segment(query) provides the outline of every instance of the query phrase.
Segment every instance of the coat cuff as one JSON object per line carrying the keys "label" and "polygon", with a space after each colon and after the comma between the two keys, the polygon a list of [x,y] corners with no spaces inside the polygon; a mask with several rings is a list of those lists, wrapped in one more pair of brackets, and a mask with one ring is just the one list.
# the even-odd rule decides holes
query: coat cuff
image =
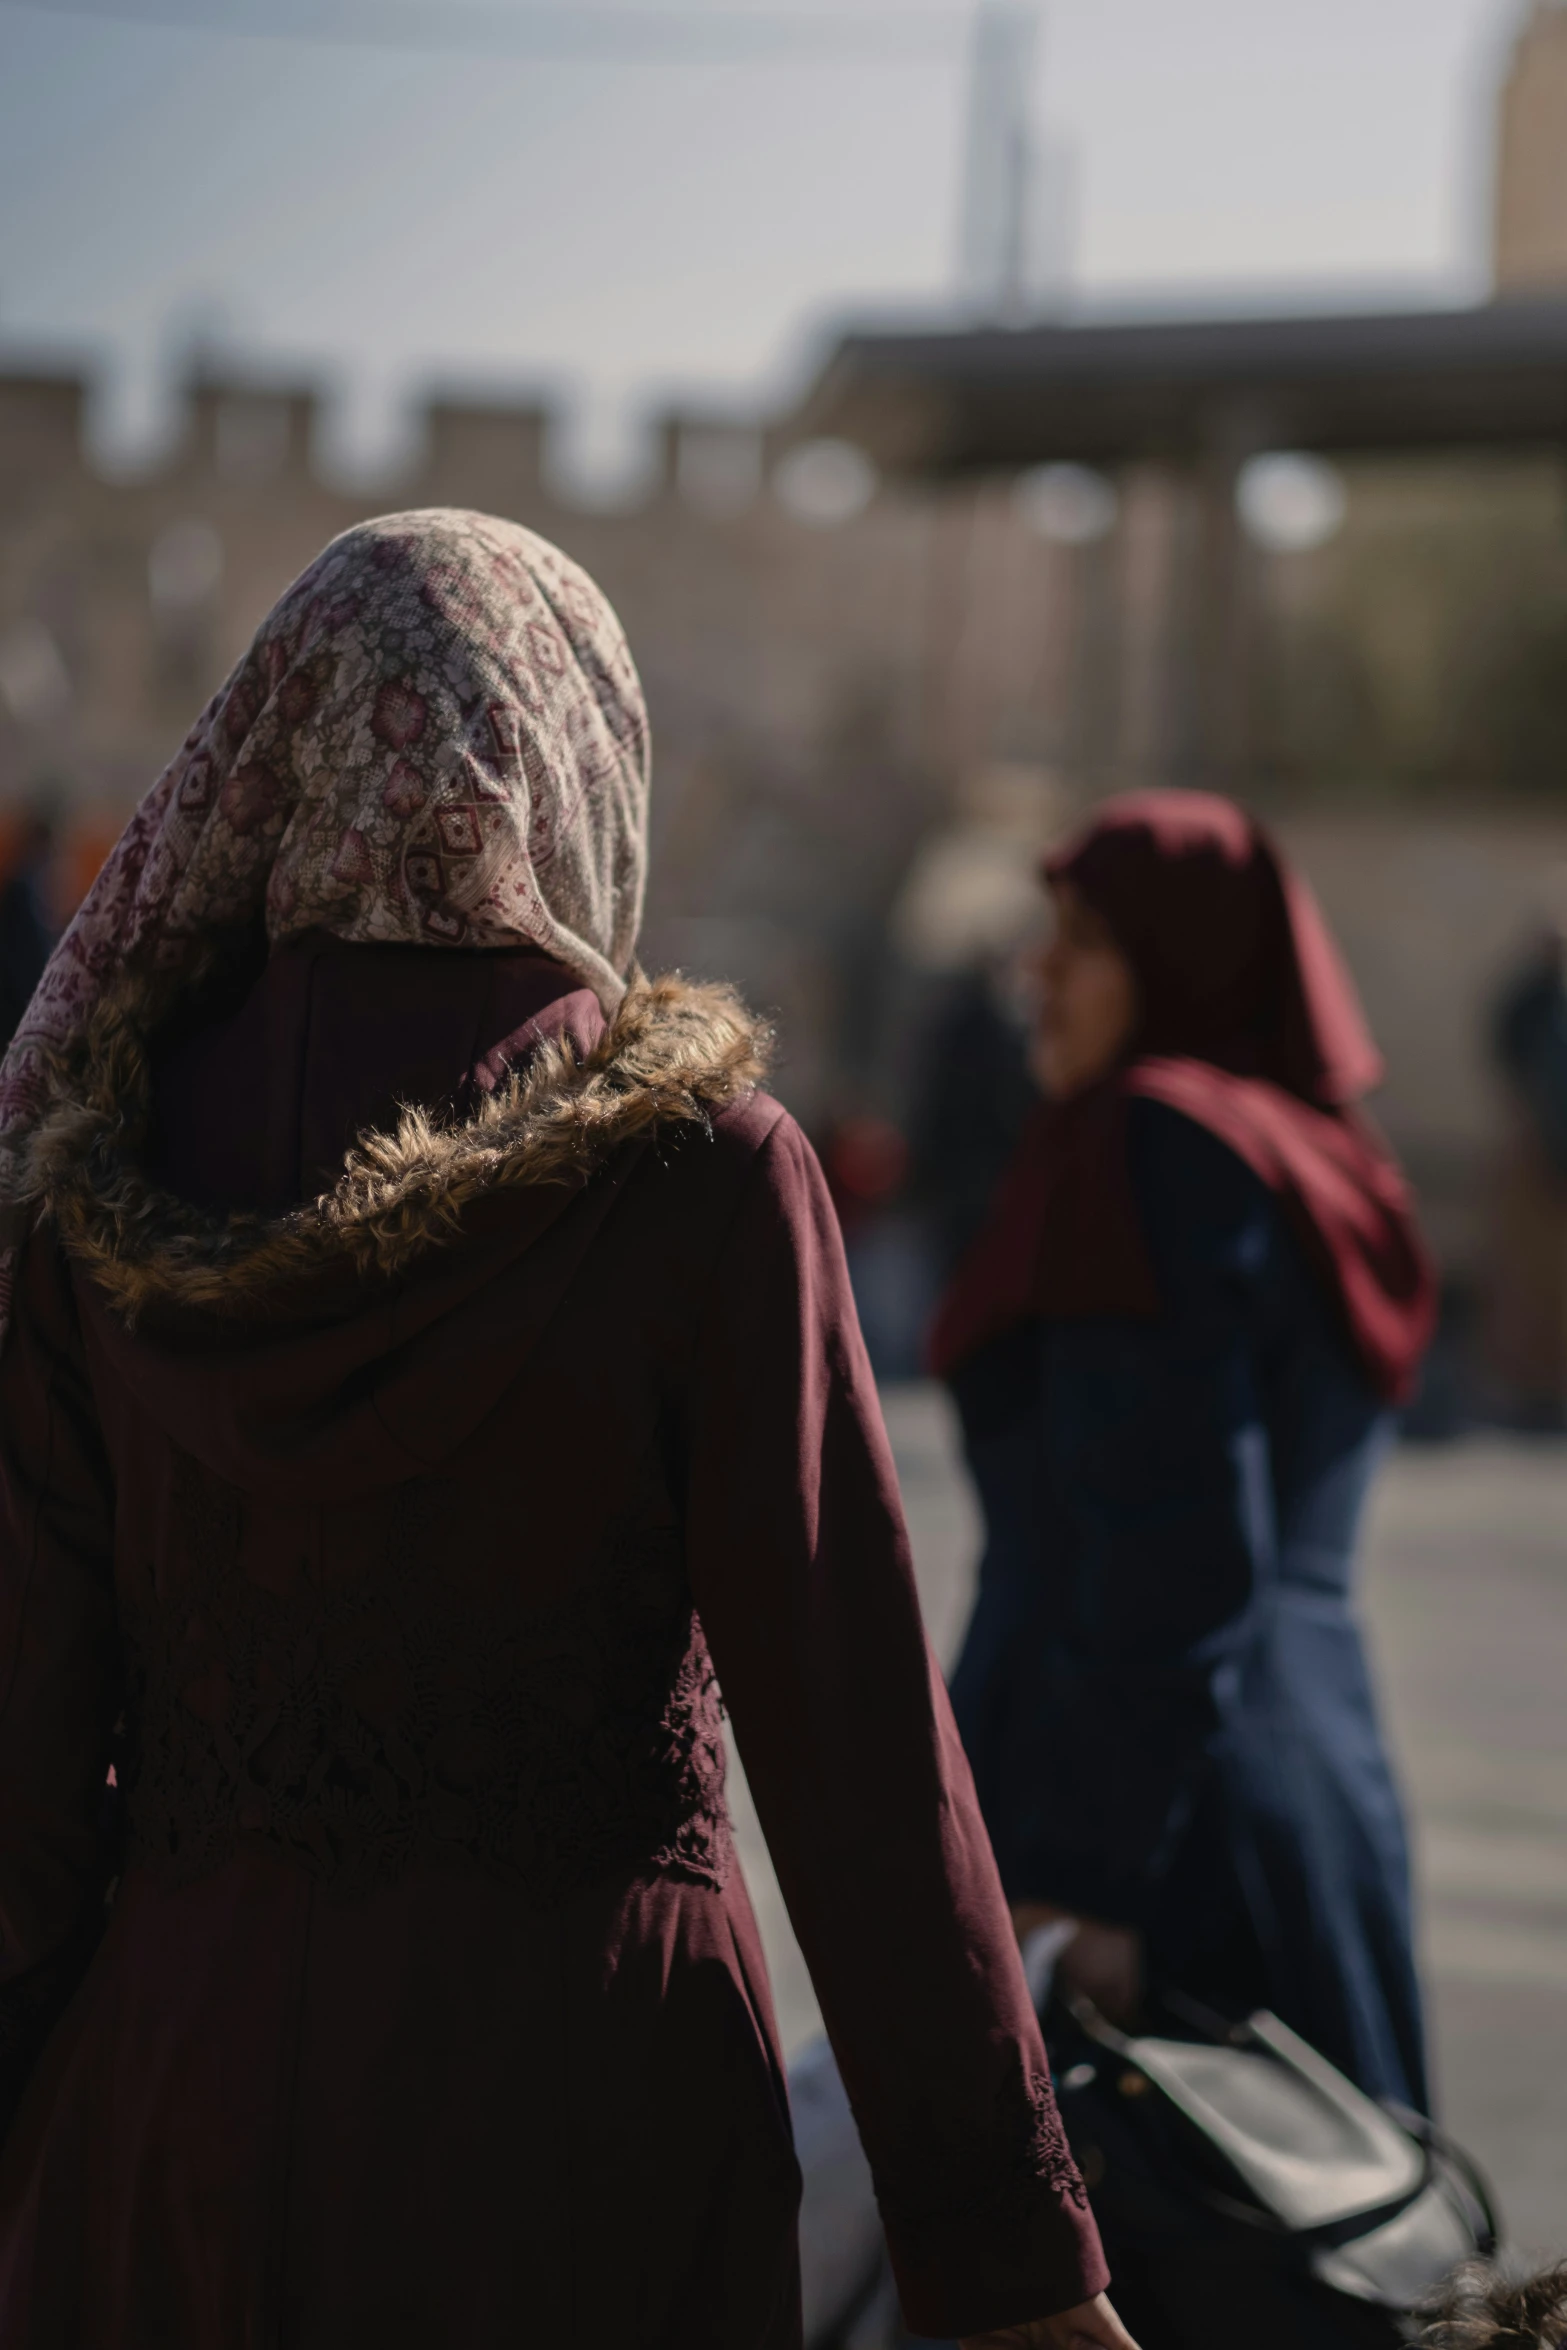
{"label": "coat cuff", "polygon": [[1022,2324],[1077,2306],[1103,2289],[1108,2275],[1085,2186],[1070,2152],[1047,2074],[1014,2073],[984,2128],[920,2129],[921,2149],[906,2139],[876,2181],[883,2223],[906,2320],[914,2333],[949,2339]]}
{"label": "coat cuff", "polygon": [[927,2218],[915,2225],[884,2212],[889,2252],[906,2323],[913,2334],[947,2341],[1021,2325],[1073,2308],[1105,2290],[1110,2276],[1086,2197],[1080,2207],[1041,2188],[1033,2211],[966,2215],[944,2221]]}

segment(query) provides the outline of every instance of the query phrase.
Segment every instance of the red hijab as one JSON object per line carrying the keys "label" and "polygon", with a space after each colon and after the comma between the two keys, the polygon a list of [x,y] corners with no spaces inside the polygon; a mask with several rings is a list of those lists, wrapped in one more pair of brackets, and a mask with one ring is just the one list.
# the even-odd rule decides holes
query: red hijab
{"label": "red hijab", "polygon": [[1160,1301],[1137,1218],[1125,1147],[1128,1101],[1159,1100],[1207,1129],[1239,1156],[1278,1198],[1372,1383],[1389,1402],[1407,1398],[1435,1319],[1434,1279],[1401,1170],[1354,1106],[1384,1073],[1350,978],[1309,888],[1245,811],[1216,795],[1159,790],[1114,798],[1043,870],[1047,881],[1068,881],[1107,924],[1138,978],[1142,1016],[1129,1055],[1109,1077],[1068,1101],[1037,1109],[1000,1187],[990,1220],[958,1270],[936,1316],[932,1365],[942,1376],[1002,1331],[1033,1317],[1157,1313]]}

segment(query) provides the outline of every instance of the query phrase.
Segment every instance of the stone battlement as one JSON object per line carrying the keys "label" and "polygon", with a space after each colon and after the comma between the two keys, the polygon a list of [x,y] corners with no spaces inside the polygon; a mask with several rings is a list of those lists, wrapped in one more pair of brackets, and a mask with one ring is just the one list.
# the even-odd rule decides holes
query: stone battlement
{"label": "stone battlement", "polygon": [[[329,402],[319,386],[221,372],[206,364],[178,390],[178,427],[167,450],[131,474],[130,486],[209,485],[253,491],[267,484],[309,485],[328,495],[343,495],[342,486],[319,461],[321,430]],[[412,459],[385,482],[385,491],[418,504],[486,505],[505,511],[548,504],[569,512],[577,502],[548,467],[549,445],[562,419],[558,406],[540,398],[465,397],[435,392],[413,411]],[[0,363],[0,480],[41,493],[54,483],[97,476],[85,427],[94,386],[89,373]],[[747,501],[736,485],[760,488],[765,429],[761,422],[699,410],[663,410],[650,420],[653,454],[638,504],[684,488],[709,512],[736,511]],[[728,489],[705,495],[706,484],[727,469]]]}

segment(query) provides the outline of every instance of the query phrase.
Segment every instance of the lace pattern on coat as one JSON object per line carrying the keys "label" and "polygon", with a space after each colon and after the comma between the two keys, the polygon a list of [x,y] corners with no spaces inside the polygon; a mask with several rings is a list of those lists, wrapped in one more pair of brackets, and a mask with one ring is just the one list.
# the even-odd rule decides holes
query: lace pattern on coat
{"label": "lace pattern on coat", "polygon": [[877,2178],[878,2199],[890,2223],[906,2233],[979,2220],[1011,2217],[1025,2227],[1047,2203],[1053,2212],[1063,2201],[1087,2212],[1088,2193],[1071,2152],[1048,2077],[1024,2075],[1020,2070],[1009,2074],[997,2089],[992,2120],[968,2133],[954,2133],[949,2118],[931,2117],[928,2129],[914,2115],[904,2126],[897,2174]]}
{"label": "lace pattern on coat", "polygon": [[217,1869],[242,1845],[274,1849],[349,1892],[368,1890],[415,1866],[453,1863],[510,1879],[542,1906],[621,1871],[662,1870],[721,1885],[730,1866],[721,1722],[715,1679],[687,1588],[677,1531],[638,1515],[613,1537],[586,1586],[562,1602],[541,1607],[490,1594],[480,1603],[441,1571],[442,1550],[462,1541],[459,1487],[420,1479],[397,1490],[383,1569],[343,1582],[268,1589],[241,1566],[245,1496],[188,1458],[178,1462],[172,1528],[184,1564],[175,1599],[126,1620],[132,1735],[129,1794],[131,1856],[182,1882]]}

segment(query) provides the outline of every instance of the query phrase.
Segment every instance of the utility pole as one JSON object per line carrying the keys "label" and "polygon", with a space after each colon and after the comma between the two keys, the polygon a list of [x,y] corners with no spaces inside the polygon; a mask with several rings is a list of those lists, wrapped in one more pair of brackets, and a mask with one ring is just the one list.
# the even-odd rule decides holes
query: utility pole
{"label": "utility pole", "polygon": [[1011,0],[983,0],[974,15],[958,267],[959,291],[966,304],[987,316],[1012,320],[1027,312],[1035,289],[1037,232],[1034,219],[1041,182],[1041,145],[1035,121],[1034,84],[1040,29],[1038,8]]}

